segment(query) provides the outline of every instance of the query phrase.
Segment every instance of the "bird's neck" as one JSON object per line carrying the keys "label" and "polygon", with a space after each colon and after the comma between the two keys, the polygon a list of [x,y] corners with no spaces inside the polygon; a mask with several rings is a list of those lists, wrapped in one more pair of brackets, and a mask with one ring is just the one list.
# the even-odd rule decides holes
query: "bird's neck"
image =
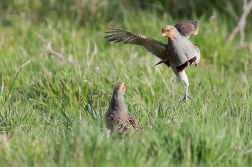
{"label": "bird's neck", "polygon": [[182,39],[180,38],[185,38],[178,33],[180,32],[175,33],[178,35],[174,36],[176,35],[172,36],[169,36],[168,38],[168,42],[177,42],[175,41]]}
{"label": "bird's neck", "polygon": [[113,110],[123,111],[124,107],[125,109],[124,98],[124,92],[119,91],[115,93],[114,91],[111,101],[110,106]]}
{"label": "bird's neck", "polygon": [[168,42],[173,42],[175,39],[175,37],[168,37]]}

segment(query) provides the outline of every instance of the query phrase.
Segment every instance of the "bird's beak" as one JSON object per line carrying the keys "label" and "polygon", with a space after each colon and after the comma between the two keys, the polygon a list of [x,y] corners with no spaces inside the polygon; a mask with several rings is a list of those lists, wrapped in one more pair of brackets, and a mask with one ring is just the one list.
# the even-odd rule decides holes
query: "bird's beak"
{"label": "bird's beak", "polygon": [[167,36],[166,35],[165,33],[162,33],[162,38]]}

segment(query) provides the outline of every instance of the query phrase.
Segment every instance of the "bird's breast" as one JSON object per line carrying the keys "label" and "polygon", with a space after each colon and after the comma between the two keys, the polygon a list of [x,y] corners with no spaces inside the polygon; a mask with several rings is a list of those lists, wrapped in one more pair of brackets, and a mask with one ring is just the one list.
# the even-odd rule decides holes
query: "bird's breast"
{"label": "bird's breast", "polygon": [[175,66],[179,66],[184,64],[191,59],[196,56],[196,50],[193,45],[191,41],[186,38],[183,38],[179,40],[169,41],[167,48],[167,50],[169,54],[169,60],[171,65]]}

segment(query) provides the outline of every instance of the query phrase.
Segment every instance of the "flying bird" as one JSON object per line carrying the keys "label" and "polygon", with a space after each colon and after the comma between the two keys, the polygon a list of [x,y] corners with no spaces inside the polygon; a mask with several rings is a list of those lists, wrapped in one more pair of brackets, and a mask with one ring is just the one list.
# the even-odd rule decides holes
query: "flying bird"
{"label": "flying bird", "polygon": [[186,86],[186,90],[185,95],[182,101],[187,101],[192,98],[188,94],[189,81],[187,76],[185,72],[185,68],[192,65],[198,66],[197,65],[200,59],[200,52],[199,48],[192,43],[189,39],[190,35],[191,36],[197,35],[199,30],[199,21],[188,21],[179,23],[174,26],[168,25],[162,28],[162,37],[168,37],[168,45],[161,42],[146,36],[132,32],[127,31],[115,28],[109,28],[107,32],[105,32],[109,34],[104,38],[107,38],[109,42],[113,41],[118,42],[123,42],[123,44],[133,44],[141,46],[162,60],[155,65],[163,63],[172,68],[173,71],[180,81],[184,82]]}
{"label": "flying bird", "polygon": [[124,82],[119,82],[115,84],[112,97],[110,103],[109,107],[105,116],[105,119],[106,125],[109,131],[112,132],[115,130],[120,134],[129,135],[133,134],[135,132],[140,132],[142,129],[142,127],[135,117],[127,111],[127,108],[124,102],[124,93],[126,89]]}

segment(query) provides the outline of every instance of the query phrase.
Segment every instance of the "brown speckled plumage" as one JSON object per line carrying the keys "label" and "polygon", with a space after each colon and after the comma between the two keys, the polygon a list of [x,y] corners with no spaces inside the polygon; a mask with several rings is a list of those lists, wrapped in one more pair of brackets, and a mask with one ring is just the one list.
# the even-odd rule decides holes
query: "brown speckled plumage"
{"label": "brown speckled plumage", "polygon": [[112,132],[116,129],[118,133],[121,134],[129,135],[135,132],[141,132],[139,131],[143,128],[133,115],[127,112],[127,110],[126,106],[124,102],[124,92],[126,88],[125,84],[123,82],[119,82],[115,85],[112,97],[110,103],[110,105],[107,111],[105,120],[107,128]]}
{"label": "brown speckled plumage", "polygon": [[196,35],[198,34],[199,26],[199,22],[197,21],[185,21],[187,22],[182,22],[175,25],[174,27],[178,30],[181,35],[190,38],[188,37]]}

